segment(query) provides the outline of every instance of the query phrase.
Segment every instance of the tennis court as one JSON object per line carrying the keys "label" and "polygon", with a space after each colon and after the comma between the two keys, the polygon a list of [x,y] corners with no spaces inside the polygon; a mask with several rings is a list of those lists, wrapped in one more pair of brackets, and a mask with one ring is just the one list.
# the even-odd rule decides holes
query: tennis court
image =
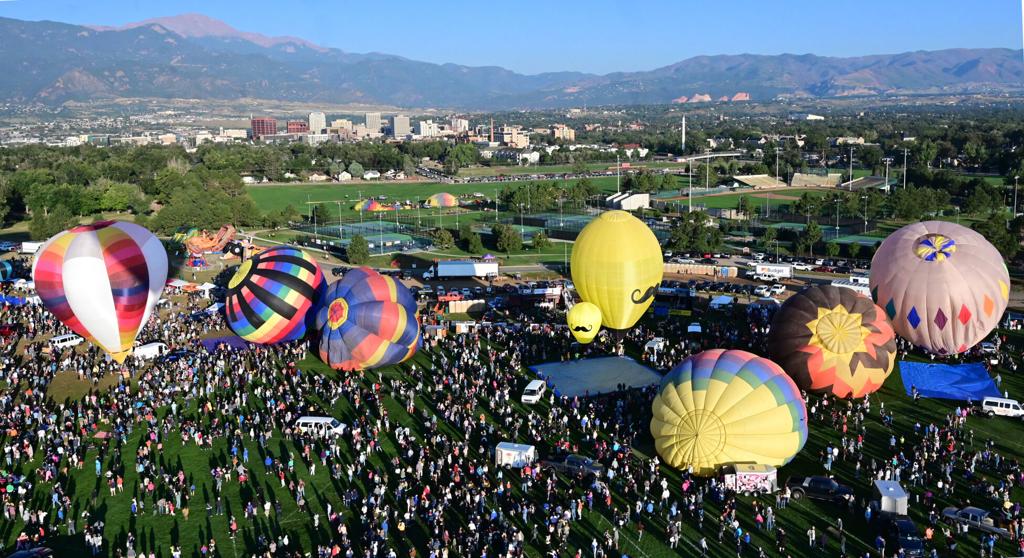
{"label": "tennis court", "polygon": [[863,246],[874,246],[884,239],[879,237],[862,235],[848,235],[840,237],[835,241],[841,244],[859,244]]}

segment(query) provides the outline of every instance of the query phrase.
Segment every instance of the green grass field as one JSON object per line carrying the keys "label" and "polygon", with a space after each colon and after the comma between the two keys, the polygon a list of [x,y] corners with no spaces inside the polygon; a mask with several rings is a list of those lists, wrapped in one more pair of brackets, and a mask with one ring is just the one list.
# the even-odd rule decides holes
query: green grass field
{"label": "green grass field", "polygon": [[[122,547],[129,531],[136,535],[138,548],[167,558],[170,544],[181,545],[185,556],[197,556],[200,543],[215,537],[219,557],[248,556],[258,533],[277,535],[284,531],[307,552],[318,542],[329,541],[323,514],[328,501],[337,509],[342,505],[339,494],[353,486],[365,495],[370,486],[357,479],[333,478],[326,467],[319,466],[314,476],[298,456],[300,449],[278,431],[265,448],[247,440],[252,486],[241,487],[236,481],[224,483],[225,514],[207,517],[205,506],[215,493],[209,469],[231,462],[225,440],[215,440],[212,450],[183,444],[175,431],[165,437],[160,461],[173,468],[181,466],[197,488],[191,504],[191,518],[154,515],[152,498],[139,495],[133,457],[146,429],[138,426],[122,449],[127,488],[123,494],[110,496],[103,481],[94,476],[91,463],[98,450],[90,449],[83,471],[71,471],[74,500],[81,506],[96,489],[98,506],[106,522],[105,556]],[[847,551],[864,556],[875,536],[858,507],[850,511],[828,504],[800,501],[777,513],[777,524],[790,532],[790,557],[806,558],[838,555],[838,542],[833,533],[837,518],[842,517],[848,534]],[[884,461],[894,454],[889,448],[890,434],[913,441],[914,422],[942,424],[953,403],[927,399],[916,405],[904,395],[898,372],[893,374],[873,400],[872,414],[866,419],[865,456]],[[461,439],[459,426],[446,423],[426,396],[417,397],[418,416],[407,415],[404,401],[396,400],[386,388],[379,406],[374,404],[355,409],[344,396],[329,410],[338,419],[349,424],[368,412],[372,421],[385,408],[392,421],[409,428],[415,439],[428,437],[425,420],[435,416],[442,432]],[[667,546],[664,513],[645,515],[646,534],[641,538],[632,521],[621,530],[620,551],[631,556],[655,558],[696,555],[695,545],[700,535],[693,520],[683,521],[683,542],[675,552]],[[1007,428],[1019,429],[1019,423],[1003,418],[988,419],[972,417],[968,421],[977,448],[992,439],[995,449],[1011,459],[1024,458],[1024,444],[1018,436],[1008,434]],[[807,445],[794,461],[780,471],[780,480],[790,475],[823,473],[818,456],[827,443],[839,440],[839,433],[819,422],[813,422]],[[308,509],[300,510],[291,494],[263,470],[262,458],[269,453],[275,457],[296,455],[296,478],[306,481]],[[611,516],[602,504],[597,504],[570,528],[569,547],[561,555],[571,555],[575,548],[589,550],[590,540],[611,528]],[[364,373],[354,378],[368,386],[375,382],[411,382],[407,366],[429,367],[428,353],[422,350],[409,364]],[[281,513],[249,522],[242,518],[241,507],[254,491],[273,495],[282,505]],[[731,557],[736,553],[727,533],[724,546],[716,543],[718,504],[707,499],[705,531],[715,558]],[[404,557],[412,546],[422,547],[428,527],[416,520],[403,536],[392,530],[391,542]],[[774,549],[770,535],[752,528],[751,497],[740,497],[737,516],[745,529],[751,530],[754,546]],[[968,480],[958,473],[953,475],[956,491],[953,498],[938,497],[939,509],[970,496],[975,504],[992,509],[996,502],[968,492]],[[838,461],[833,471],[840,481],[854,487],[861,499],[871,495],[868,478],[855,478],[852,463]],[[370,463],[379,470],[390,467],[390,460],[397,455],[396,439],[386,430],[380,452],[370,456]],[[80,537],[59,536],[51,544],[61,556],[80,556],[85,552]],[[820,534],[833,529],[830,546],[823,552],[807,548],[804,533],[813,524]],[[1013,396],[1024,392],[1024,378],[1003,371],[1003,387]],[[527,556],[541,557],[542,543],[529,541],[530,526],[522,523],[517,515],[508,518],[527,534]],[[614,506],[632,506],[638,496],[613,483]],[[500,430],[502,424],[489,410],[486,391],[477,396],[477,411]],[[311,356],[298,364],[305,373],[336,375]],[[633,446],[639,456],[652,456],[652,440],[644,428]],[[0,525],[0,539],[10,545],[20,530],[20,522]],[[977,556],[976,535],[962,538],[958,556]],[[530,409],[514,401],[514,414],[547,413],[547,399]],[[895,416],[893,431],[881,424],[876,411],[881,404]],[[133,517],[128,510],[132,496],[146,500],[146,511]],[[238,517],[241,530],[235,542],[229,538],[227,526],[231,515]],[[912,516],[919,526],[925,526],[924,507],[911,499]],[[672,470],[666,472],[674,498],[679,500],[680,477]],[[342,508],[351,532],[361,530],[354,511]],[[522,494],[516,482],[511,483],[514,498],[542,497],[543,488],[538,486],[532,496]],[[354,459],[348,441],[342,443],[342,462]],[[983,464],[974,473],[982,478],[996,478]],[[313,529],[310,513],[321,513],[321,529]],[[463,516],[456,505],[447,512],[458,524]],[[574,425],[571,438],[577,442],[586,434]],[[209,420],[193,406],[182,413]],[[1024,346],[1024,338],[1018,335],[1011,340],[1019,348]],[[1018,501],[1024,494],[1018,486],[1010,496]],[[515,394],[530,377],[524,370]],[[996,549],[1005,554],[1010,548],[1004,540]],[[41,497],[48,493],[47,484],[40,484]],[[493,486],[496,470],[487,473]],[[539,449],[544,455],[551,449],[543,445]],[[480,462],[491,458],[473,454]],[[581,486],[571,491],[582,496]],[[251,396],[250,405],[260,399]],[[923,489],[910,489],[918,495]]]}
{"label": "green grass field", "polygon": [[[325,184],[273,184],[248,186],[247,190],[260,210],[266,212],[279,210],[290,204],[301,213],[305,213],[307,202],[325,202],[331,214],[336,216],[338,201],[344,217],[358,216],[352,207],[361,196],[366,197],[385,195],[389,201],[410,201],[414,205],[436,193],[446,192],[459,196],[479,193],[491,200],[506,185],[514,187],[525,182],[488,182],[464,184],[449,184],[429,182],[415,183],[371,182],[352,182]],[[595,186],[603,192],[614,192],[616,188],[616,177],[603,177],[591,179]],[[572,184],[574,180],[558,181],[566,186]],[[415,210],[402,210],[406,214],[415,214]]]}
{"label": "green grass field", "polygon": [[752,207],[769,205],[774,208],[783,205],[792,205],[796,200],[792,198],[798,198],[805,192],[818,196],[824,196],[827,191],[819,189],[785,189],[785,190],[766,192],[762,191],[720,195],[703,196],[694,198],[694,205],[701,204],[708,208],[725,209],[736,208],[741,198],[747,196]]}
{"label": "green grass field", "polygon": [[[459,170],[458,176],[465,177],[482,177],[506,175],[526,174],[569,173],[573,172],[573,164],[555,164],[553,165],[517,166],[497,165],[463,168]],[[641,161],[637,162],[630,162],[630,168],[685,168],[686,164],[664,161]],[[616,163],[612,161],[603,163],[587,163],[587,169],[591,171],[615,170]],[[623,167],[623,171],[628,169]]]}

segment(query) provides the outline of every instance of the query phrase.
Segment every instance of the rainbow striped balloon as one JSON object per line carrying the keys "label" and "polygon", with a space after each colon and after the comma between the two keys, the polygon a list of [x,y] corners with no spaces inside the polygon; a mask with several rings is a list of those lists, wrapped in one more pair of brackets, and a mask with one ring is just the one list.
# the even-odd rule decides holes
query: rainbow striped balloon
{"label": "rainbow striped balloon", "polygon": [[348,370],[365,370],[400,363],[411,357],[421,343],[416,302],[407,288],[393,278],[384,276],[369,268],[358,268],[347,273],[343,279],[330,286],[317,313],[316,326],[319,332],[319,352],[321,359],[335,369]]}
{"label": "rainbow striped balloon", "polygon": [[774,362],[744,351],[715,349],[703,352],[686,359],[665,376],[652,406],[653,416],[650,427],[658,454],[670,465],[677,468],[693,467],[695,474],[714,475],[722,464],[751,463],[780,466],[786,464],[803,448],[808,434],[805,402],[793,380]]}
{"label": "rainbow striped balloon", "polygon": [[102,348],[117,362],[122,363],[131,352],[138,333],[148,320],[165,286],[168,264],[166,252],[159,239],[143,227],[127,222],[103,221],[94,224],[78,226],[54,235],[37,251],[32,273],[37,291],[45,307],[72,331]]}
{"label": "rainbow striped balloon", "polygon": [[239,336],[248,341],[261,344],[270,344],[298,340],[306,334],[308,322],[312,315],[311,310],[326,286],[326,282],[318,263],[303,250],[289,246],[279,246],[265,251],[240,265],[238,270],[229,283],[224,310],[228,326]]}

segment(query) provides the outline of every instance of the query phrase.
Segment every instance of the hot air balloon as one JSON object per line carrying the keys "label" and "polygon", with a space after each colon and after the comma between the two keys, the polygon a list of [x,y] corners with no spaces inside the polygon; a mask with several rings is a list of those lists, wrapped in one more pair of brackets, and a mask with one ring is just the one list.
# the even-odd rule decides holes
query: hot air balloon
{"label": "hot air balloon", "polygon": [[248,341],[261,344],[272,344],[300,339],[304,336],[312,319],[313,307],[327,285],[318,263],[301,249],[289,246],[279,246],[267,250],[242,263],[229,282],[224,309],[227,325],[239,336]]}
{"label": "hot air balloon", "polygon": [[407,288],[391,277],[384,276],[366,267],[348,271],[342,280],[330,285],[317,313],[315,321],[318,332],[319,353],[322,360],[333,368],[347,371],[371,369],[403,362],[414,354],[420,343],[420,335],[416,302]]}
{"label": "hot air balloon", "polygon": [[584,344],[589,343],[597,336],[601,326],[602,318],[600,309],[594,304],[587,302],[582,302],[574,305],[567,314],[567,322],[571,333],[577,341]]}
{"label": "hot air balloon", "polygon": [[0,281],[5,281],[11,279],[13,276],[13,266],[10,261],[4,260],[0,262]]}
{"label": "hot air balloon", "polygon": [[885,239],[874,255],[871,266],[870,287],[875,302],[884,309],[897,333],[915,345],[936,354],[943,355],[962,353],[984,339],[996,326],[1008,303],[1010,288],[1008,271],[998,250],[980,234],[968,228],[949,222],[929,221],[904,226]]}
{"label": "hot air balloon", "polygon": [[435,207],[442,208],[455,207],[459,205],[458,199],[452,194],[445,192],[439,192],[427,198],[426,203],[427,207]]}
{"label": "hot air balloon", "polygon": [[840,398],[850,397],[859,398],[874,392],[881,387],[893,368],[896,356],[895,334],[883,310],[866,297],[849,288],[826,285],[808,287],[784,303],[774,318],[767,342],[770,355],[792,378],[800,389],[820,393],[829,392]]}
{"label": "hot air balloon", "polygon": [[677,468],[692,468],[697,475],[713,475],[723,464],[750,463],[779,466],[786,464],[803,448],[808,435],[806,408],[798,388],[778,365],[769,360],[744,351],[715,349],[702,352],[683,361],[664,377],[652,405],[653,416],[650,427],[657,452],[666,463]]}
{"label": "hot air balloon", "polygon": [[571,260],[571,273],[574,285],[582,300],[596,305],[600,309],[603,325],[612,330],[624,330],[632,327],[650,306],[663,275],[663,260],[659,241],[644,223],[626,212],[617,210],[603,213],[586,226],[579,234],[573,248]]}
{"label": "hot air balloon", "polygon": [[73,331],[106,351],[115,361],[122,363],[131,352],[138,333],[148,320],[165,286],[168,264],[166,252],[159,239],[143,227],[132,223],[111,221],[102,221],[87,225],[77,226],[52,237],[37,251],[33,267],[33,279],[43,305],[56,317]]}

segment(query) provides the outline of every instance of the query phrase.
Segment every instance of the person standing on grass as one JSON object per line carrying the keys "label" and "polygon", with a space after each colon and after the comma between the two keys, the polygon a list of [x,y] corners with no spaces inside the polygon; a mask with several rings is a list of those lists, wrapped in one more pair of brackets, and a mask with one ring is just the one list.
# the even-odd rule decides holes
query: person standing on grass
{"label": "person standing on grass", "polygon": [[812,525],[807,532],[809,549],[810,548],[814,549],[816,545],[817,535],[815,526]]}

